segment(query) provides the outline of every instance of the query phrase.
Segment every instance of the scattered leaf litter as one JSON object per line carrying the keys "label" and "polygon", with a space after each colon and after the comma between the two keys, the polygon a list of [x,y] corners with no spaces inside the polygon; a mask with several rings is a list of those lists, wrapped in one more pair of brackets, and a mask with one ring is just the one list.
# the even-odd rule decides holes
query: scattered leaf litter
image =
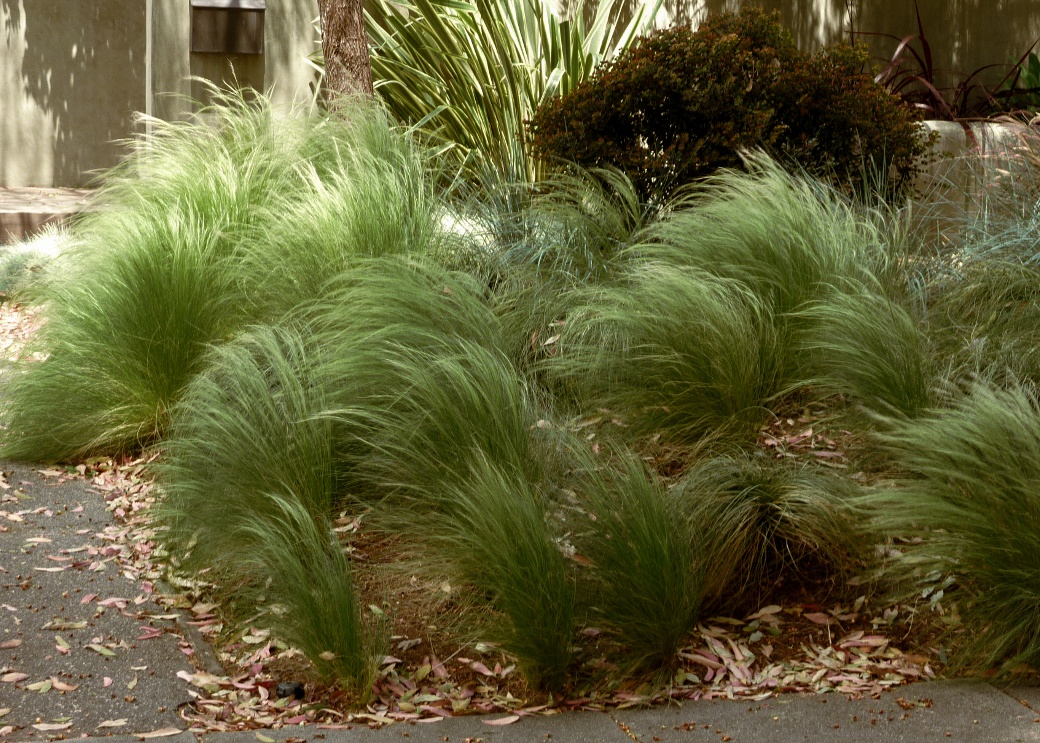
{"label": "scattered leaf litter", "polygon": [[[312,690],[312,700],[275,696],[278,680],[269,667],[274,661],[299,660],[301,653],[272,637],[266,628],[250,625],[235,633],[227,633],[203,582],[172,578],[179,593],[157,594],[155,586],[168,570],[155,556],[156,546],[147,511],[156,502],[156,486],[146,472],[155,455],[126,462],[92,460],[67,470],[49,469],[38,471],[44,479],[86,479],[103,498],[116,521],[97,535],[103,547],[89,545],[46,557],[62,565],[41,565],[40,570],[116,570],[141,586],[136,597],[100,597],[90,593],[81,600],[122,611],[151,597],[170,612],[150,619],[175,618],[178,612],[191,611],[191,622],[203,636],[235,638],[218,650],[231,675],[180,672],[196,701],[179,712],[194,732],[276,728],[286,725],[314,724],[320,728],[379,727],[401,721],[429,723],[460,714],[497,713],[505,716],[484,721],[491,725],[510,725],[522,716],[555,714],[563,710],[622,708],[674,699],[763,699],[782,693],[838,693],[856,697],[875,696],[888,689],[935,675],[934,658],[901,651],[883,631],[899,611],[886,608],[881,622],[870,616],[872,630],[839,631],[867,609],[858,602],[855,610],[769,606],[744,619],[714,618],[698,626],[693,642],[679,652],[679,666],[667,688],[647,688],[628,681],[611,690],[591,690],[569,698],[529,699],[512,694],[512,688],[527,689],[517,682],[513,665],[490,665],[457,654],[449,662],[427,655],[418,664],[387,656],[380,665],[369,702],[362,710],[348,708],[346,698],[332,689]],[[806,418],[779,420],[760,434],[760,444],[780,457],[809,458],[836,469],[848,469],[844,453]],[[16,361],[40,323],[37,310],[5,302],[0,305],[0,351]],[[771,660],[787,625],[819,625],[820,632],[788,649],[788,658]],[[1,668],[0,683],[18,683],[31,677],[14,669]],[[19,522],[28,511],[0,510],[0,521]],[[180,733],[177,728],[165,728],[137,736],[154,739]],[[13,486],[0,474],[0,504],[18,500],[4,495]],[[42,731],[62,731],[72,723],[41,723],[33,726]],[[140,641],[160,635],[162,630],[145,624]],[[614,666],[604,657],[589,662],[592,668],[609,669]],[[112,643],[90,645],[98,653],[112,653]],[[397,646],[407,652],[418,642],[404,638]],[[39,683],[41,689],[60,688],[53,678]],[[185,639],[181,649],[191,658],[196,651]],[[123,719],[105,721],[100,727],[118,728]],[[600,633],[587,630],[582,634],[593,639]]]}

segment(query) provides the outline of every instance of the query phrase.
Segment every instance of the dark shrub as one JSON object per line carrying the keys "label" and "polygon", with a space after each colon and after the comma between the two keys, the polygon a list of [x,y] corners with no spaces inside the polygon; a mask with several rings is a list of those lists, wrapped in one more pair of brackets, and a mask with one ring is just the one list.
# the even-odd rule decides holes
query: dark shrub
{"label": "dark shrub", "polygon": [[696,31],[678,27],[654,33],[602,68],[570,94],[543,103],[529,124],[536,156],[572,161],[584,167],[615,166],[627,173],[645,198],[665,199],[675,188],[723,168],[740,166],[740,150],[760,146],[775,156],[793,160],[813,174],[832,176],[846,188],[858,186],[872,161],[880,167],[893,166],[899,182],[914,172],[914,160],[924,152],[924,140],[914,123],[917,116],[863,72],[869,56],[863,47],[836,46],[812,55],[797,50],[790,34],[779,25],[778,14],[767,15],[759,9],[747,9],[738,14],[722,14],[709,19]]}

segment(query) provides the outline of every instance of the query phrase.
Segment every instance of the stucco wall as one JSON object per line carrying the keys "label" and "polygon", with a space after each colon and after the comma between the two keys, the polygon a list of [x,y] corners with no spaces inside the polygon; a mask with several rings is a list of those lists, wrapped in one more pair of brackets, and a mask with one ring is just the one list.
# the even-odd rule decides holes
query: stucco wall
{"label": "stucco wall", "polygon": [[0,61],[0,177],[3,185],[86,185],[95,169],[108,167],[119,158],[121,147],[113,141],[130,135],[134,111],[145,108],[145,3],[125,3],[59,0],[0,0],[0,20],[3,30],[3,57]]}
{"label": "stucco wall", "polygon": [[[174,119],[187,114],[191,105],[172,94],[190,95],[192,88],[187,76],[204,68],[189,55],[189,0],[0,0],[0,185],[85,185],[92,171],[117,163],[122,149],[112,141],[133,135],[133,112],[149,110],[159,118]],[[1021,54],[1040,34],[1040,3],[1030,0],[918,0],[938,67],[969,72],[987,63],[999,63]],[[900,36],[917,32],[912,1],[904,0],[666,0],[660,22],[698,22],[704,15],[754,4],[781,11],[782,19],[802,47],[809,50],[847,36],[849,30],[884,32]],[[313,22],[317,15],[317,0],[267,0],[262,80],[278,103],[305,100],[315,75],[303,59],[314,50],[318,38]],[[894,41],[862,36],[878,56],[892,52]],[[146,17],[150,4],[152,23],[152,65],[146,65]],[[576,0],[557,0],[564,9],[576,6]],[[154,92],[150,107],[146,90]]]}
{"label": "stucco wall", "polygon": [[[150,110],[158,118],[176,119],[190,111],[190,104],[182,98],[193,91],[188,75],[206,71],[206,65],[192,64],[189,48],[190,17],[189,0],[151,0],[152,65],[146,61],[148,0],[0,0],[0,186],[87,186],[94,171],[114,166],[126,150],[115,141],[131,137],[142,128],[134,123],[134,113]],[[312,23],[317,16],[317,0],[267,0],[264,53],[259,77],[279,104],[306,100],[315,74],[303,59],[313,51],[318,37]],[[152,106],[148,106],[148,72],[151,76]]]}
{"label": "stucco wall", "polygon": [[[315,80],[314,70],[304,61],[320,41],[320,36],[313,24],[318,15],[317,0],[267,0],[265,16],[265,52],[262,56],[260,70],[248,69],[244,76],[261,82],[278,105],[305,101],[311,94],[310,84]],[[189,54],[190,34],[189,0],[153,0],[154,53],[153,58],[153,85],[156,92],[154,112],[157,117],[169,120],[180,118],[190,112],[191,107],[186,98],[192,95],[193,87],[188,76],[198,74],[219,82],[225,70],[215,60]],[[237,66],[236,75],[243,66],[253,67],[254,60],[246,59]]]}

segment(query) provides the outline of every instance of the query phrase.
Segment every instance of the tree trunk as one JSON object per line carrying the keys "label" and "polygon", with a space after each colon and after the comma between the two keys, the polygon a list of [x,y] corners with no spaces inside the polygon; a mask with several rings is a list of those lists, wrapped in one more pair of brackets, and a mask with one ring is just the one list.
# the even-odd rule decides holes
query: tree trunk
{"label": "tree trunk", "polygon": [[318,0],[321,23],[326,85],[331,94],[373,94],[373,86],[371,66],[362,0]]}

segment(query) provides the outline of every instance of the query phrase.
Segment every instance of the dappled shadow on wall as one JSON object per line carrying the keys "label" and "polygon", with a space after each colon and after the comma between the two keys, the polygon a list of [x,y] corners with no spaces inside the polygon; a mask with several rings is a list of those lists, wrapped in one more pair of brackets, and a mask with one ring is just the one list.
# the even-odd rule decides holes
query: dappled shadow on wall
{"label": "dappled shadow on wall", "polygon": [[124,150],[116,141],[133,134],[133,113],[145,109],[146,35],[145,2],[96,2],[92,0],[0,0],[0,6],[7,21],[6,36],[21,34],[26,48],[20,71],[25,93],[52,119],[54,132],[53,183],[62,186],[81,186],[90,181],[92,172],[115,165]]}
{"label": "dappled shadow on wall", "polygon": [[[851,9],[854,14],[857,3],[846,0],[663,0],[657,23],[658,27],[689,24],[695,27],[707,16],[725,12],[737,12],[743,7],[752,5],[762,7],[768,11],[780,11],[782,25],[791,32],[799,48],[809,51],[816,50],[821,44],[832,43],[847,37],[849,28],[847,20]],[[619,0],[622,17],[627,24],[640,4],[653,4],[658,0]],[[572,15],[582,4],[582,0],[558,0],[560,10],[566,16]],[[586,24],[591,23],[597,3],[585,0],[584,9]]]}

